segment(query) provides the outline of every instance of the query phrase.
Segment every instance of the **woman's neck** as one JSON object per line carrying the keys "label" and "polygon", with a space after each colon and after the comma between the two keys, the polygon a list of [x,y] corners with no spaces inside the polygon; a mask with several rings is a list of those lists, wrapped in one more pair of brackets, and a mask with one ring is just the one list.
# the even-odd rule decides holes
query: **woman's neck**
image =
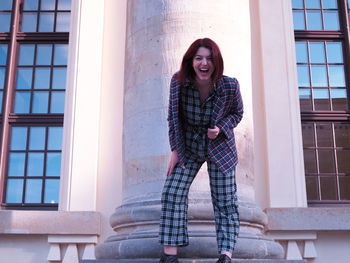
{"label": "woman's neck", "polygon": [[195,82],[195,86],[199,89],[211,89],[212,85],[212,81],[210,80],[200,80],[196,79]]}

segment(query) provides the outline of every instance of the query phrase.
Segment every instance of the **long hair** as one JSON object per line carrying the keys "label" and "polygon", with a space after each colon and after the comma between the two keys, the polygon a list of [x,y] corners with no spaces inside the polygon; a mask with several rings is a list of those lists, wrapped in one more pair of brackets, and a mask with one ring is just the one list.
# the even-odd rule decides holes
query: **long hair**
{"label": "long hair", "polygon": [[177,78],[182,85],[187,79],[194,83],[196,75],[192,65],[194,57],[200,47],[204,47],[210,50],[211,52],[214,67],[215,67],[214,71],[211,76],[214,83],[221,78],[223,74],[224,66],[223,59],[219,48],[217,44],[212,40],[208,38],[204,38],[202,39],[198,39],[193,42],[188,49],[185,54],[182,60],[181,67],[178,73]]}

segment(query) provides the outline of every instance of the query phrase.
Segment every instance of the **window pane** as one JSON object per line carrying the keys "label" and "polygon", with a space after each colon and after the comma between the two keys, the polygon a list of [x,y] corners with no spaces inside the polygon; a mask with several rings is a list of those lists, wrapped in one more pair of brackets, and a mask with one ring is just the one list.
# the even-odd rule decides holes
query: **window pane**
{"label": "window pane", "polygon": [[323,4],[323,8],[326,9],[337,9],[337,0],[322,0]]}
{"label": "window pane", "polygon": [[307,63],[308,61],[307,47],[307,43],[305,42],[296,42],[296,55],[297,63]]}
{"label": "window pane", "polygon": [[7,63],[7,57],[8,45],[6,44],[0,44],[0,65],[6,65]]}
{"label": "window pane", "polygon": [[297,66],[298,78],[298,83],[299,87],[309,87],[310,85],[309,68],[307,65],[299,65]]}
{"label": "window pane", "polygon": [[52,47],[52,45],[42,44],[38,45],[37,46],[37,52],[36,61],[36,65],[51,65]]}
{"label": "window pane", "polygon": [[10,149],[13,150],[24,150],[26,149],[27,137],[27,128],[25,127],[12,127],[11,132],[11,145]]}
{"label": "window pane", "polygon": [[343,173],[350,174],[350,150],[337,150],[337,154],[338,170],[339,173]]}
{"label": "window pane", "polygon": [[58,10],[70,10],[71,8],[71,0],[58,0]]}
{"label": "window pane", "polygon": [[67,65],[67,64],[68,46],[65,44],[56,44],[55,47],[54,61],[54,65]]}
{"label": "window pane", "polygon": [[333,87],[345,87],[345,81],[344,70],[344,66],[342,65],[329,65],[329,70],[330,86]]}
{"label": "window pane", "polygon": [[28,179],[26,182],[26,186],[25,203],[41,203],[42,185],[42,180],[40,179]]}
{"label": "window pane", "polygon": [[36,32],[37,24],[37,14],[35,13],[24,13],[22,17],[22,32]]}
{"label": "window pane", "polygon": [[8,179],[7,182],[6,201],[6,203],[22,203],[23,189],[23,179]]}
{"label": "window pane", "polygon": [[307,8],[321,8],[320,4],[320,0],[305,0],[306,9]]}
{"label": "window pane", "polygon": [[4,89],[5,79],[6,69],[4,68],[0,68],[0,89]]}
{"label": "window pane", "polygon": [[316,124],[317,138],[317,143],[318,147],[333,147],[333,137],[332,124],[328,123],[324,123],[322,124]]}
{"label": "window pane", "polygon": [[316,176],[306,176],[306,181],[307,195],[307,199],[310,200],[319,200],[319,194],[318,181]]}
{"label": "window pane", "polygon": [[336,177],[325,176],[321,176],[323,177],[320,177],[321,197],[322,200],[337,200],[337,186]]}
{"label": "window pane", "polygon": [[297,30],[305,30],[305,22],[304,11],[294,10],[293,11],[293,19],[294,29]]}
{"label": "window pane", "polygon": [[63,91],[59,92],[52,92],[51,103],[51,107],[50,112],[53,113],[64,113],[65,97],[65,92]]}
{"label": "window pane", "polygon": [[34,89],[49,89],[50,87],[50,68],[36,68],[35,75]]}
{"label": "window pane", "polygon": [[33,95],[33,100],[32,113],[48,113],[48,100],[49,92],[34,92]]}
{"label": "window pane", "polygon": [[322,42],[311,42],[309,43],[310,51],[310,59],[311,63],[325,63],[325,54],[324,43]]}
{"label": "window pane", "polygon": [[314,99],[315,110],[330,110],[329,92],[328,89],[313,89],[313,93]]}
{"label": "window pane", "polygon": [[343,63],[342,45],[341,42],[327,42],[327,51],[328,63]]}
{"label": "window pane", "polygon": [[310,89],[299,89],[299,94],[300,106],[302,111],[310,111],[312,110],[311,93]]}
{"label": "window pane", "polygon": [[47,153],[46,173],[46,176],[55,176],[59,177],[60,176],[61,162],[61,153]]}
{"label": "window pane", "polygon": [[44,153],[30,153],[29,152],[28,157],[27,175],[28,177],[39,176],[43,176],[44,157]]}
{"label": "window pane", "polygon": [[66,83],[66,68],[54,68],[53,71],[53,76],[52,89],[65,89]]}
{"label": "window pane", "polygon": [[45,148],[46,127],[31,127],[30,130],[30,131],[29,150],[44,150]]}
{"label": "window pane", "polygon": [[9,32],[10,30],[11,14],[12,13],[2,12],[0,14],[0,32]]}
{"label": "window pane", "polygon": [[340,29],[339,24],[338,11],[324,11],[324,22],[325,30],[338,30]]}
{"label": "window pane", "polygon": [[321,11],[307,11],[307,26],[308,30],[322,30],[322,24]]}
{"label": "window pane", "polygon": [[54,13],[40,13],[39,26],[39,32],[53,32],[54,20]]}
{"label": "window pane", "polygon": [[342,176],[340,177],[339,178],[340,195],[340,199],[345,200],[350,200],[350,176]]}
{"label": "window pane", "polygon": [[328,86],[327,77],[327,73],[326,66],[316,65],[312,65],[311,67],[312,85],[312,86],[317,87],[315,86],[322,87],[326,87]]}
{"label": "window pane", "polygon": [[19,61],[19,65],[33,65],[34,59],[34,50],[35,46],[32,44],[22,44],[21,46],[20,44]]}
{"label": "window pane", "polygon": [[17,113],[29,113],[30,101],[30,92],[16,92],[15,99],[15,103],[14,112]]}
{"label": "window pane", "polygon": [[304,158],[305,172],[308,173],[317,173],[316,160],[316,154],[314,150],[309,150],[305,149],[304,152]]}
{"label": "window pane", "polygon": [[326,150],[320,149],[319,151],[318,149],[319,165],[319,169],[320,173],[333,173],[337,172],[335,170],[334,151],[332,150]]}
{"label": "window pane", "polygon": [[292,0],[292,7],[295,8],[303,8],[303,0]]}
{"label": "window pane", "polygon": [[62,127],[49,127],[48,142],[48,150],[61,150],[62,146]]}
{"label": "window pane", "polygon": [[1,0],[0,3],[0,10],[12,10],[12,0]]}
{"label": "window pane", "polygon": [[24,8],[22,9],[27,10],[38,10],[38,0],[25,0],[24,3]]}
{"label": "window pane", "polygon": [[347,102],[347,98],[346,89],[331,89],[332,102],[333,110],[337,110],[346,111],[348,107]]}
{"label": "window pane", "polygon": [[0,114],[2,111],[2,107],[3,95],[3,91],[0,91]]}
{"label": "window pane", "polygon": [[64,12],[58,12],[57,15],[56,28],[56,32],[69,32],[70,22],[70,13]]}
{"label": "window pane", "polygon": [[15,103],[14,112],[17,113],[29,113],[30,101],[30,92],[16,92],[15,99]]}
{"label": "window pane", "polygon": [[55,10],[55,0],[41,0],[41,8],[39,9],[44,10]]}
{"label": "window pane", "polygon": [[9,165],[8,176],[24,176],[25,160],[25,153],[10,153],[9,156]]}
{"label": "window pane", "polygon": [[315,140],[314,131],[314,127],[312,123],[303,123],[302,126],[302,132],[303,146],[306,147],[315,147]]}
{"label": "window pane", "polygon": [[47,179],[45,182],[45,191],[44,202],[53,204],[58,203],[59,197],[59,183],[60,185],[59,179]]}
{"label": "window pane", "polygon": [[17,74],[16,89],[31,89],[32,81],[32,68],[18,68]]}
{"label": "window pane", "polygon": [[335,131],[335,135],[336,147],[350,147],[350,124],[340,123],[335,123],[334,126]]}

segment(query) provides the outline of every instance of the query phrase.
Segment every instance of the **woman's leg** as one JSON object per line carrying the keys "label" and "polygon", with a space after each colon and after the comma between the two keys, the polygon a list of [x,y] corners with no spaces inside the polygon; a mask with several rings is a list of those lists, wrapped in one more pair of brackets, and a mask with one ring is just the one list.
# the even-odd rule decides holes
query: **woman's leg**
{"label": "woman's leg", "polygon": [[238,237],[239,229],[239,221],[238,202],[236,194],[236,187],[234,170],[231,174],[224,174],[220,171],[215,163],[208,161],[208,171],[210,178],[210,184],[212,201],[214,209],[218,250],[220,254],[225,254],[231,258]]}

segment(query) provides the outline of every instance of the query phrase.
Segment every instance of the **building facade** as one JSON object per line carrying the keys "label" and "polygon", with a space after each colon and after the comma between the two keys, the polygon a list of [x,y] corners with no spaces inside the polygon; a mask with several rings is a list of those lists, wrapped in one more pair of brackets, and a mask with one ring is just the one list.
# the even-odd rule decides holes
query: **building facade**
{"label": "building facade", "polygon": [[[167,135],[167,113],[170,77],[178,70],[183,54],[196,38],[211,37],[220,47],[224,58],[225,74],[239,79],[245,110],[243,120],[235,130],[239,156],[237,171],[238,194],[242,226],[235,257],[260,259],[269,258],[304,259],[311,263],[348,262],[350,239],[350,81],[349,0],[224,0],[217,1],[153,0],[5,0],[0,2],[0,73],[1,127],[0,186],[1,199],[0,222],[0,262],[77,262],[81,259],[108,258],[157,258],[162,250],[157,242],[157,227],[160,211],[160,195],[170,152]],[[199,259],[215,257],[215,236],[206,167],[202,167],[191,188],[189,215],[191,245],[180,252],[183,257],[188,257],[190,248]]]}

